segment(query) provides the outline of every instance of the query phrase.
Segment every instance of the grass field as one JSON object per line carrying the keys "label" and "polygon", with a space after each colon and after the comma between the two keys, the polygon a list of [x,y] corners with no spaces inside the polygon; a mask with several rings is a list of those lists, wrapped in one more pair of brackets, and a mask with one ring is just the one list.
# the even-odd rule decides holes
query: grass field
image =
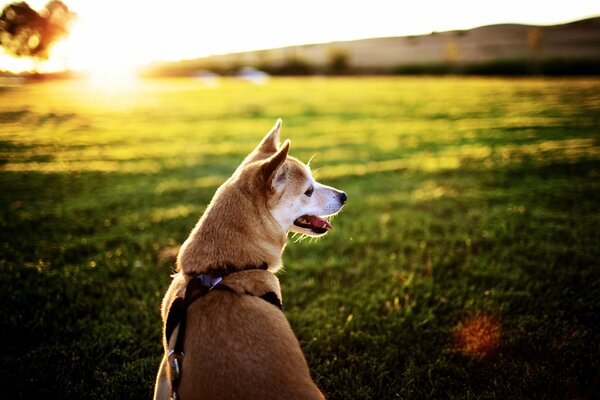
{"label": "grass field", "polygon": [[149,399],[161,354],[159,303],[169,283],[177,246],[185,239],[215,190],[279,117],[284,118],[283,138],[292,138],[291,154],[310,162],[319,180],[347,191],[350,200],[327,237],[288,244],[281,280],[287,315],[301,343],[316,382],[330,399],[417,399],[440,398],[481,399],[591,399],[600,387],[600,80],[512,80],[463,78],[280,78],[260,87],[228,79],[211,89],[192,79],[151,81],[121,92],[92,90],[71,81],[0,88],[0,330],[6,342],[0,358],[0,384],[5,398]]}

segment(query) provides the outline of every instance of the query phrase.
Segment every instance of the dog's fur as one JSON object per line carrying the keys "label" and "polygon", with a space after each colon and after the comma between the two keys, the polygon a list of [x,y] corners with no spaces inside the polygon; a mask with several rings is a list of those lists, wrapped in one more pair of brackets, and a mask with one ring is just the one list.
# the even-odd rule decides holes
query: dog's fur
{"label": "dog's fur", "polygon": [[[177,262],[178,270],[163,300],[162,317],[165,324],[170,306],[177,297],[182,297],[191,275],[214,272],[225,266],[236,266],[240,271],[225,276],[222,282],[236,292],[213,291],[190,306],[187,315],[181,383],[177,394],[183,399],[322,399],[323,395],[311,379],[308,367],[298,342],[283,312],[259,297],[272,291],[281,300],[279,281],[274,274],[282,265],[282,253],[287,241],[287,231],[314,236],[321,236],[332,226],[321,218],[306,219],[301,216],[326,216],[339,212],[346,199],[347,194],[314,181],[307,166],[288,155],[290,141],[279,144],[280,119],[273,128],[247,157],[228,180],[218,189],[209,206],[179,251]],[[167,355],[174,345],[178,327],[168,343],[163,332],[164,357],[156,380],[155,399],[167,399],[171,394]],[[268,270],[244,269],[248,266],[259,266],[262,262],[268,264]]]}

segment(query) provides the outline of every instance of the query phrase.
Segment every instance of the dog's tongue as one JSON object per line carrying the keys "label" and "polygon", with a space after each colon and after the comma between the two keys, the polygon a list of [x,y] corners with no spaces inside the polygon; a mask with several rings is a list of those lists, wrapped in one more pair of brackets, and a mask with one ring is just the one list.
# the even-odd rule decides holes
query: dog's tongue
{"label": "dog's tongue", "polygon": [[304,218],[309,221],[310,224],[318,228],[322,228],[331,229],[332,225],[327,220],[314,215],[306,215]]}

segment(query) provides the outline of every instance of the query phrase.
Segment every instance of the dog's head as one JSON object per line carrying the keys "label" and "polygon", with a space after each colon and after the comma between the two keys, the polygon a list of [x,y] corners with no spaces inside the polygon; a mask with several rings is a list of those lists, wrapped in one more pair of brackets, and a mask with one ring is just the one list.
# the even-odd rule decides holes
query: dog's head
{"label": "dog's head", "polygon": [[308,166],[288,154],[290,147],[290,141],[279,144],[280,119],[273,128],[247,157],[228,180],[218,188],[211,202],[178,253],[178,267],[186,273],[202,273],[217,267],[257,265],[266,263],[271,271],[277,270],[282,264],[281,256],[286,243],[286,235],[289,231],[312,236],[322,236],[333,227],[327,218],[341,210],[348,196],[343,192],[315,181]]}
{"label": "dog's head", "polygon": [[272,217],[282,230],[313,236],[321,236],[333,227],[327,218],[339,212],[347,200],[347,196],[344,192],[318,182],[313,178],[309,167],[297,159],[288,155],[291,141],[287,140],[282,144],[278,143],[282,123],[280,118],[273,128],[263,139],[253,152],[249,154],[240,167],[244,169],[252,165],[252,170],[256,169],[255,174],[259,179],[259,185],[265,193],[268,209]]}

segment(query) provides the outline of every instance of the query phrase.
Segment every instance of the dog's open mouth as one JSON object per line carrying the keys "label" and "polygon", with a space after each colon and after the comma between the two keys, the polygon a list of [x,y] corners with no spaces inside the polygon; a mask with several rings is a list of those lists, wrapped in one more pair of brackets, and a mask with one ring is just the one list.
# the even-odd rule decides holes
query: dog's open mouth
{"label": "dog's open mouth", "polygon": [[317,234],[322,234],[326,233],[330,229],[332,229],[332,226],[330,222],[324,218],[314,215],[304,215],[294,220],[294,225],[306,229],[310,230]]}

